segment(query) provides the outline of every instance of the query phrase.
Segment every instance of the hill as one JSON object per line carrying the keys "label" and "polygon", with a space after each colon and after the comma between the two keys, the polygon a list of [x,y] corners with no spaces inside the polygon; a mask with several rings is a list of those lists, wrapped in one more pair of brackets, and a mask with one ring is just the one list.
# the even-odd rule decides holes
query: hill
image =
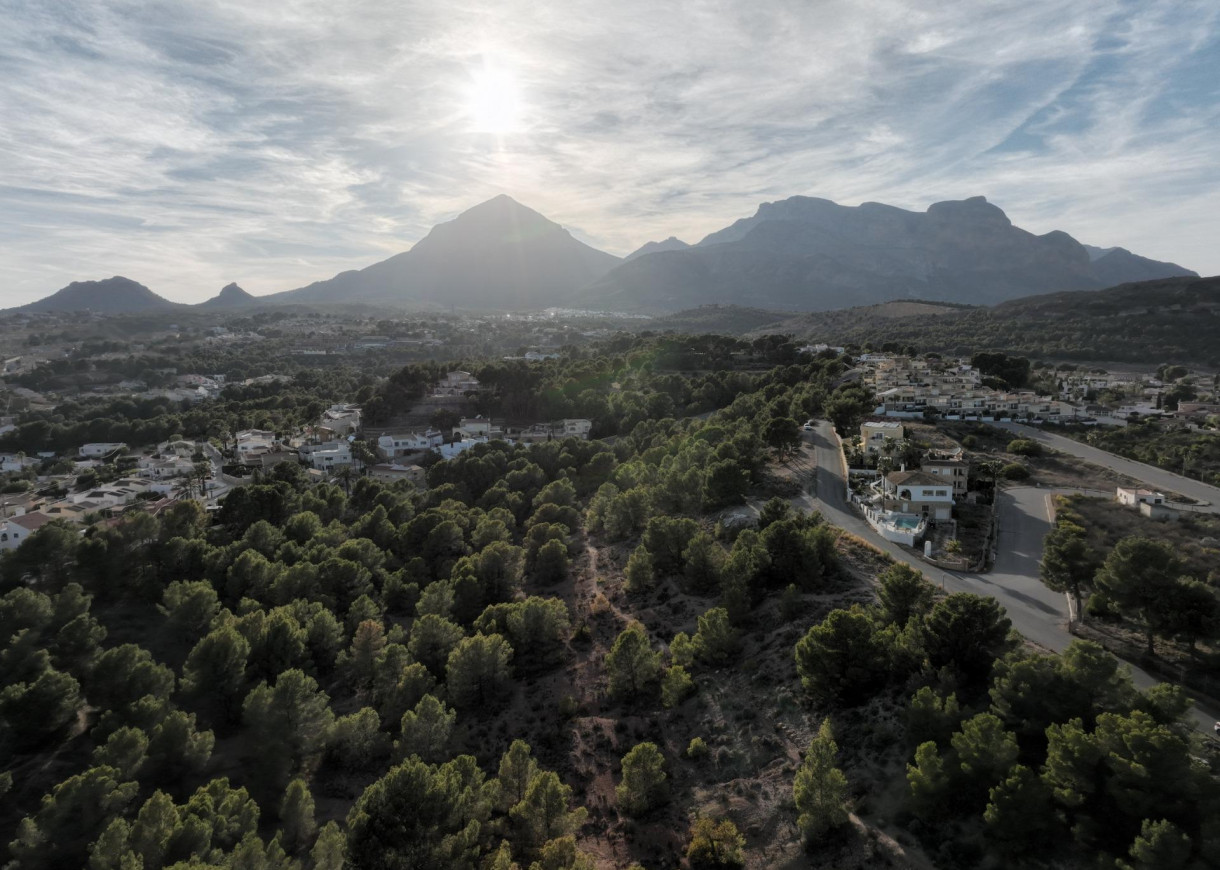
{"label": "hill", "polygon": [[707,305],[655,318],[647,324],[647,329],[658,331],[671,331],[687,333],[711,333],[731,335],[740,335],[782,320],[788,315],[779,312],[733,305]]}
{"label": "hill", "polygon": [[158,295],[143,285],[124,277],[116,276],[105,280],[95,281],[73,282],[50,296],[15,310],[33,312],[56,312],[89,311],[110,314],[132,313],[181,307]]}
{"label": "hill", "polygon": [[661,242],[650,241],[626,256],[622,261],[627,262],[648,254],[667,251],[686,250],[690,248],[690,244],[672,236]]}
{"label": "hill", "polygon": [[703,304],[744,304],[788,310],[826,310],[906,298],[991,304],[1036,293],[1099,288],[1122,281],[1195,274],[1177,265],[1148,260],[1121,249],[1104,250],[1093,260],[1090,250],[1062,231],[1038,236],[1013,226],[1003,211],[980,197],[934,204],[921,214],[875,202],[849,208],[824,199],[799,197],[761,205],[756,213],[708,236],[694,246],[639,251],[581,294],[586,303],[605,309],[632,311],[680,310]]}
{"label": "hill", "polygon": [[200,304],[199,307],[209,309],[239,307],[258,304],[258,298],[251,295],[234,282],[227,285],[215,296]]}
{"label": "hill", "polygon": [[599,278],[619,262],[619,258],[593,248],[573,238],[566,229],[503,194],[466,211],[453,220],[436,226],[410,250],[358,271],[349,271],[306,287],[261,298],[264,302],[323,303],[363,302],[405,305],[433,304],[470,309],[507,309],[540,308],[562,303],[577,289]]}
{"label": "hill", "polygon": [[1203,278],[1175,278],[1125,284],[1103,290],[1054,293],[1018,299],[992,307],[934,310],[891,317],[877,316],[876,309],[864,308],[795,317],[758,331],[788,332],[802,340],[879,345],[887,342],[916,345],[922,349],[949,352],[992,350],[1063,359],[1220,364],[1220,346],[1214,337],[1220,333],[1220,277]]}

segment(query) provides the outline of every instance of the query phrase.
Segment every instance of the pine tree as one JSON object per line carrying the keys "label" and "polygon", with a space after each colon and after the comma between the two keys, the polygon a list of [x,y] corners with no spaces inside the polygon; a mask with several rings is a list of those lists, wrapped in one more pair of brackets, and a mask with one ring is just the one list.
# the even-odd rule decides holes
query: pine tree
{"label": "pine tree", "polygon": [[849,815],[847,803],[847,781],[842,771],[835,766],[837,751],[829,720],[825,719],[811,742],[794,780],[793,794],[798,813],[798,825],[806,839],[812,843],[847,823]]}

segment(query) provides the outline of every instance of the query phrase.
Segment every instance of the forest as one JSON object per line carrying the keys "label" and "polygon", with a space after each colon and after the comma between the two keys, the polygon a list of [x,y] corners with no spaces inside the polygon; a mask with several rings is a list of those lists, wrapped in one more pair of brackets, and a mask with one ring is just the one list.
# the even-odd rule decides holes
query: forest
{"label": "forest", "polygon": [[[480,868],[538,870],[605,867],[1010,866],[1206,867],[1220,862],[1220,795],[1212,755],[1188,726],[1186,694],[1166,685],[1141,693],[1115,659],[1086,640],[1053,657],[1023,644],[993,599],[942,594],[922,577],[788,502],[775,472],[800,438],[797,421],[824,414],[848,428],[868,406],[836,358],[758,366],[790,352],[781,342],[751,346],[751,367],[661,368],[657,359],[734,359],[735,344],[646,341],[530,369],[499,361],[478,369],[488,410],[507,415],[590,411],[605,438],[524,445],[491,442],[429,467],[426,490],[371,481],[312,484],[298,466],[281,464],[231,492],[214,518],[190,500],[81,529],[57,520],[0,559],[0,839],[13,868]],[[427,372],[408,366],[367,395],[388,417],[408,400]]]}

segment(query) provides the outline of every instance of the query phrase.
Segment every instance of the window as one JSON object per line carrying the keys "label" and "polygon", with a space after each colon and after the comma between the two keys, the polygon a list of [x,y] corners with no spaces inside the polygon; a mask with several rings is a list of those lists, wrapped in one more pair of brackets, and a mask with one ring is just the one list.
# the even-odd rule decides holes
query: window
{"label": "window", "polygon": [[945,490],[936,490],[935,493],[938,496],[943,496],[947,495],[947,491]]}

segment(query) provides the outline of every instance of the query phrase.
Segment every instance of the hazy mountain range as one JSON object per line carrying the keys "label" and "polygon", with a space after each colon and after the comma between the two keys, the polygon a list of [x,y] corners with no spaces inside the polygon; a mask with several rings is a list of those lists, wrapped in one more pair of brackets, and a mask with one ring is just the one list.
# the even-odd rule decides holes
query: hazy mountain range
{"label": "hazy mountain range", "polygon": [[[1047,292],[1095,289],[1125,282],[1196,275],[1179,265],[1146,259],[1120,248],[1086,246],[1058,230],[1039,236],[1013,226],[1003,211],[981,197],[937,203],[920,213],[871,202],[852,208],[821,199],[800,196],[760,206],[757,212],[691,245],[675,238],[648,243],[623,259],[586,245],[546,217],[502,194],[436,226],[409,250],[361,270],[348,271],[298,289],[253,298],[234,283],[200,306],[208,309],[283,304],[349,304],[503,310],[535,309],[553,306],[660,313],[706,304],[738,304],[792,311],[828,310],[905,298],[986,304]],[[177,306],[130,279],[116,277],[104,281],[76,282],[22,310],[130,312]]]}

